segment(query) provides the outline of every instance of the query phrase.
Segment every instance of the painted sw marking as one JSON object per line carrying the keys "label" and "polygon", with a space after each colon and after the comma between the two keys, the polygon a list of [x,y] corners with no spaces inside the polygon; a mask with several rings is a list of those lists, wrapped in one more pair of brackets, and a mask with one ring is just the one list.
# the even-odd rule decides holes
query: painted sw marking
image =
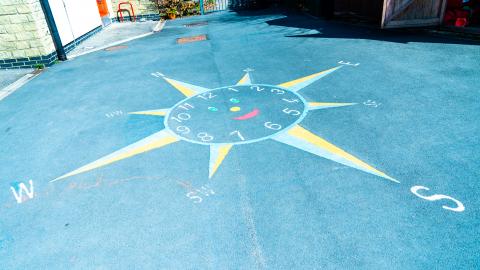
{"label": "painted sw marking", "polygon": [[[213,177],[234,146],[269,139],[279,142],[347,166],[375,175],[396,183],[400,182],[386,174],[299,125],[300,121],[312,110],[333,108],[353,105],[356,103],[342,103],[306,101],[297,92],[348,64],[343,62],[339,66],[304,77],[276,85],[267,85],[253,84],[250,77],[250,70],[246,70],[246,74],[233,86],[217,89],[210,89],[168,78],[160,72],[151,73],[153,77],[162,78],[177,90],[183,94],[186,98],[173,107],[133,112],[131,114],[160,116],[165,118],[165,129],[137,142],[61,176],[51,181],[58,181],[78,174],[87,172],[142,153],[171,145],[179,141],[184,141],[210,146],[209,178]],[[199,131],[192,124],[195,120],[194,115],[200,113],[206,117],[218,117],[219,109],[214,106],[206,106],[209,110],[200,110],[196,103],[205,102],[201,105],[213,102],[228,103],[228,97],[231,101],[239,99],[218,95],[219,91],[229,91],[233,94],[241,94],[260,99],[265,96],[278,99],[276,110],[285,115],[282,119],[287,119],[285,123],[278,119],[268,119],[245,130],[240,125],[237,129],[227,130],[207,130]],[[235,119],[239,120],[251,119],[260,113],[260,109],[256,109]],[[249,129],[254,129],[265,136],[252,138]],[[217,140],[219,132],[227,139]],[[263,115],[274,117],[274,113]],[[226,117],[228,112],[222,112]],[[231,110],[238,111],[239,107]]]}

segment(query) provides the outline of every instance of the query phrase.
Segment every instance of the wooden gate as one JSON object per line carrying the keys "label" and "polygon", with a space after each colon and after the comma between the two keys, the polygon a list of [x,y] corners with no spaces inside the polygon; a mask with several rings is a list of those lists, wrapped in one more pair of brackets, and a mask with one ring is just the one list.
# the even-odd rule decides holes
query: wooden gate
{"label": "wooden gate", "polygon": [[382,20],[381,24],[382,28],[387,28],[410,27],[421,26],[438,25],[442,22],[445,11],[447,0],[384,0]]}

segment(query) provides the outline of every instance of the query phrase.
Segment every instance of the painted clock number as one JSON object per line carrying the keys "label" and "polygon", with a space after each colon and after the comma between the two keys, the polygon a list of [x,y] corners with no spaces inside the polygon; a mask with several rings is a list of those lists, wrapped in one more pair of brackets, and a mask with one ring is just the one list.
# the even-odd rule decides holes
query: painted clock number
{"label": "painted clock number", "polygon": [[264,125],[267,128],[274,130],[279,130],[283,127],[279,124],[278,124],[270,122],[265,122]]}
{"label": "painted clock number", "polygon": [[184,135],[190,133],[190,131],[191,131],[189,127],[185,126],[178,126],[176,129],[176,131],[180,132],[179,133]]}
{"label": "painted clock number", "polygon": [[185,110],[189,110],[194,108],[194,106],[192,106],[192,105],[188,103],[185,103],[177,107]]}
{"label": "painted clock number", "polygon": [[235,135],[239,137],[240,139],[240,140],[244,141],[245,139],[240,132],[240,131],[237,130],[232,132],[231,131],[230,136],[235,136]]}
{"label": "painted clock number", "polygon": [[190,119],[191,118],[190,114],[186,113],[181,113],[179,114],[175,117],[171,117],[170,119],[174,120],[180,123],[182,123],[182,121],[185,121]]}
{"label": "painted clock number", "polygon": [[285,94],[285,91],[280,89],[277,89],[273,88],[272,90],[271,88],[271,92],[279,95]]}
{"label": "painted clock number", "polygon": [[210,92],[206,92],[208,93],[201,94],[196,97],[206,100],[211,99],[217,96],[213,94]]}
{"label": "painted clock number", "polygon": [[301,112],[300,111],[287,108],[286,108],[282,110],[284,113],[289,114],[295,116],[297,116],[301,114]]}
{"label": "painted clock number", "polygon": [[204,142],[212,141],[214,138],[214,137],[205,132],[201,132],[197,134],[197,137],[200,139]]}
{"label": "painted clock number", "polygon": [[255,91],[260,92],[266,89],[264,88],[259,87],[261,86],[253,85],[255,86],[251,86],[250,89],[253,90],[257,90]]}
{"label": "painted clock number", "polygon": [[290,103],[297,103],[300,101],[297,99],[289,99],[283,98],[282,100],[287,102]]}

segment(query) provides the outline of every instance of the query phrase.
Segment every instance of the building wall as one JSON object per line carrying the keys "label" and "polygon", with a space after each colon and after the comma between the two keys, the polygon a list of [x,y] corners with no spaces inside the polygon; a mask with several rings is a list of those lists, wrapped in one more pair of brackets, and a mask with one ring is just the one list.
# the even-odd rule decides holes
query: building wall
{"label": "building wall", "polygon": [[[37,61],[43,59],[36,59],[42,57],[50,58],[55,49],[39,0],[1,0],[0,11],[0,67],[4,68],[11,65],[2,65],[9,59],[12,67],[15,67],[14,63],[19,61],[11,61],[12,60],[23,59],[23,63],[27,60]],[[17,63],[16,67],[21,66]]]}
{"label": "building wall", "polygon": [[63,46],[65,46],[74,40],[102,25],[102,23],[97,5],[96,0],[49,0],[49,3]]}

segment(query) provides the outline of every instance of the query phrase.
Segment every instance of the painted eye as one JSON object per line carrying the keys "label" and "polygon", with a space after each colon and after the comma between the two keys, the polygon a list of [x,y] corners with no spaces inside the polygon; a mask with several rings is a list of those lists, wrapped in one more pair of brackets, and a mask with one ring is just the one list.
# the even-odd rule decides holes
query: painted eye
{"label": "painted eye", "polygon": [[208,110],[212,111],[213,112],[219,111],[218,110],[218,108],[214,107],[208,107]]}
{"label": "painted eye", "polygon": [[231,97],[230,102],[235,103],[239,103],[240,101],[240,100],[233,98],[232,99]]}

